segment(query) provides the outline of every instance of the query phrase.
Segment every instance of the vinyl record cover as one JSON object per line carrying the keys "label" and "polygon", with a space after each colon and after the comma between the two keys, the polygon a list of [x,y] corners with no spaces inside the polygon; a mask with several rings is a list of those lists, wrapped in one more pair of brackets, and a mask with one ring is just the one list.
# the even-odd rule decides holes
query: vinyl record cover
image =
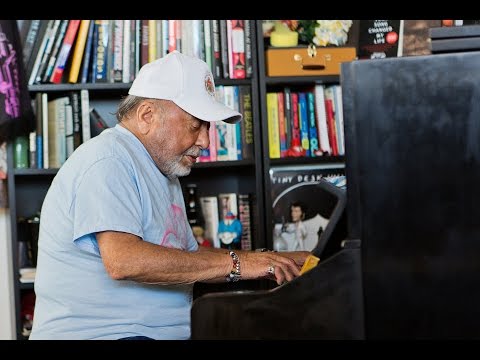
{"label": "vinyl record cover", "polygon": [[316,185],[323,178],[333,183],[342,189],[346,189],[345,169],[342,163],[328,164],[270,168],[270,173],[273,219],[273,250],[284,251],[305,250],[310,251],[314,249],[318,241],[318,237],[327,225],[337,199],[331,194],[327,194]]}

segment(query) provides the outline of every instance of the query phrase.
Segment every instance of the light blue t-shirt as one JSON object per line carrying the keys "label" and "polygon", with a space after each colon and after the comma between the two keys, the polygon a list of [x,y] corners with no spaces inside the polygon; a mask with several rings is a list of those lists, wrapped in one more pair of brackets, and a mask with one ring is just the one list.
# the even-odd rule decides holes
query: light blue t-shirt
{"label": "light blue t-shirt", "polygon": [[102,262],[95,236],[96,232],[110,230],[135,234],[145,241],[167,247],[194,251],[199,248],[187,220],[182,192],[178,179],[170,180],[161,173],[143,145],[133,134],[123,127],[116,125],[80,146],[64,164],[54,179],[44,201],[41,212],[38,260],[35,285],[36,299],[33,328],[30,339],[115,339],[132,336],[145,336],[157,339],[188,339],[190,335],[190,314],[193,285],[153,285],[127,281],[112,280],[107,273]]}

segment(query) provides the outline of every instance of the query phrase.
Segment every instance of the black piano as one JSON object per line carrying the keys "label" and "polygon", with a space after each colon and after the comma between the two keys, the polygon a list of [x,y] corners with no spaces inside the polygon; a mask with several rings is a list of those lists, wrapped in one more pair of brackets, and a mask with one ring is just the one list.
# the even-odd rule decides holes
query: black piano
{"label": "black piano", "polygon": [[346,151],[347,192],[342,193],[324,183],[324,190],[338,199],[332,209],[332,216],[313,253],[322,259],[318,266],[292,281],[271,289],[214,293],[201,296],[194,301],[192,309],[192,339],[480,339],[480,182],[480,52],[468,52],[425,56],[356,61],[342,64],[342,82]]}

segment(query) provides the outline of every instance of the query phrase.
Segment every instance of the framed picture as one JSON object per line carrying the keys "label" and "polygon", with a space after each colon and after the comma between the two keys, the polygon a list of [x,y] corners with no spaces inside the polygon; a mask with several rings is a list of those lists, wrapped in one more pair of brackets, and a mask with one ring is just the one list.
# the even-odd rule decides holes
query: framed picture
{"label": "framed picture", "polygon": [[323,178],[343,190],[346,191],[346,182],[344,164],[335,163],[331,164],[270,168],[270,174],[273,220],[273,248],[278,251],[313,250],[317,244],[320,236],[327,226],[337,201],[336,197],[321,188],[318,184]]}

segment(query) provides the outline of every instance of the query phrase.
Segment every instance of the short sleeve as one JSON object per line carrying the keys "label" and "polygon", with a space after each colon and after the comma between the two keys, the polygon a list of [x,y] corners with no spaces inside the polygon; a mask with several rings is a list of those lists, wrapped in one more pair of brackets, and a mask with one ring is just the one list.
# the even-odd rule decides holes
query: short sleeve
{"label": "short sleeve", "polygon": [[141,199],[134,173],[126,162],[110,157],[98,161],[85,172],[76,190],[71,209],[74,223],[73,238],[75,244],[83,250],[99,255],[94,233],[104,231],[116,231],[129,233],[143,238],[142,227],[142,210]]}

